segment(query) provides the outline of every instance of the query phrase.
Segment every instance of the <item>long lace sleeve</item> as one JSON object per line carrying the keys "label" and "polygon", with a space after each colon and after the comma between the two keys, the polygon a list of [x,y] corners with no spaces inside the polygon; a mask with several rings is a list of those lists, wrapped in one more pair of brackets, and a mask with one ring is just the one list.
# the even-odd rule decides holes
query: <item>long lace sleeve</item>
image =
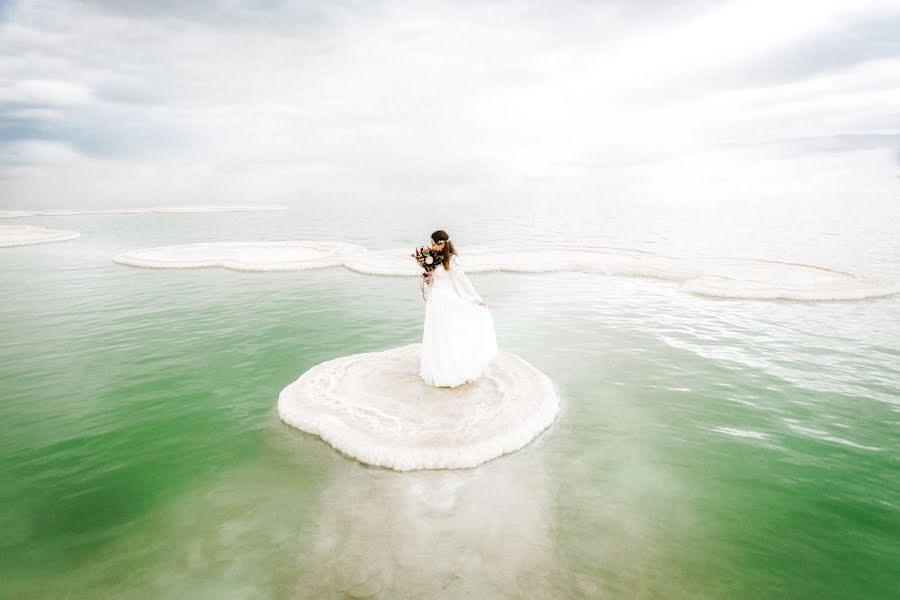
{"label": "long lace sleeve", "polygon": [[474,303],[480,303],[483,299],[475,290],[472,284],[466,275],[457,256],[453,255],[451,258],[451,265],[450,272],[455,286],[460,296]]}

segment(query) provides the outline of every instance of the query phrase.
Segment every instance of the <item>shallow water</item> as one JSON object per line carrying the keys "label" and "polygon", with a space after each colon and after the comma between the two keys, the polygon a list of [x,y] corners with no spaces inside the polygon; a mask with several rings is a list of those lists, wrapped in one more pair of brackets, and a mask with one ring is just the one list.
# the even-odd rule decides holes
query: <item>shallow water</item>
{"label": "shallow water", "polygon": [[[421,339],[422,300],[413,279],[364,275],[341,268],[296,272],[250,273],[219,269],[151,270],[113,264],[113,255],[142,247],[203,241],[321,239],[385,248],[426,242],[409,232],[434,229],[426,219],[388,210],[364,214],[296,208],[284,212],[30,217],[26,223],[82,232],[76,240],[0,251],[0,482],[0,583],[9,597],[500,597],[883,598],[898,594],[900,519],[900,297],[829,303],[722,300],[687,294],[674,282],[573,273],[476,273],[471,279],[491,305],[501,347],[520,355],[555,380],[563,405],[556,422],[525,449],[469,470],[400,473],[363,466],[281,422],[274,411],[278,393],[309,367],[333,357],[400,346]],[[768,217],[611,213],[589,207],[562,215],[551,206],[480,207],[446,220],[463,254],[467,244],[574,241],[676,254],[718,255],[812,262],[900,280],[900,257],[893,206],[876,207],[852,220],[838,210],[798,222],[792,212]]]}

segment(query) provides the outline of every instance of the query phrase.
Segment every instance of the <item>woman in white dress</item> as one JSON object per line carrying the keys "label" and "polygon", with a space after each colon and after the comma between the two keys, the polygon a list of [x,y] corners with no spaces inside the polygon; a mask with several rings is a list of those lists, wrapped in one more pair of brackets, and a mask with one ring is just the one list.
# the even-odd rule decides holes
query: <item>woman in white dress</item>
{"label": "woman in white dress", "polygon": [[443,253],[445,258],[442,264],[424,275],[426,304],[424,327],[421,351],[420,377],[428,384],[438,387],[454,387],[478,379],[498,351],[493,321],[485,301],[475,290],[464,271],[447,233],[440,229],[431,235],[431,247],[433,251]]}

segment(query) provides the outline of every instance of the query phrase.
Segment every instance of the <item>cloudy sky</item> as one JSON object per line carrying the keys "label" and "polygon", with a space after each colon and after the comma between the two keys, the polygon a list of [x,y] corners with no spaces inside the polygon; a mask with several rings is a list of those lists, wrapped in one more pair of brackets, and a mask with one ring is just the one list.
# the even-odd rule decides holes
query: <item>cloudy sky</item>
{"label": "cloudy sky", "polygon": [[426,196],[544,194],[572,197],[670,195],[673,202],[688,202],[687,196],[718,197],[728,189],[756,195],[787,193],[783,182],[802,176],[805,193],[825,193],[853,184],[876,196],[896,197],[900,111],[900,0],[691,0],[675,3],[650,0],[417,2],[248,0],[145,1],[105,0],[0,0],[0,207],[23,207],[232,202],[300,202],[332,198],[363,198],[386,202]]}

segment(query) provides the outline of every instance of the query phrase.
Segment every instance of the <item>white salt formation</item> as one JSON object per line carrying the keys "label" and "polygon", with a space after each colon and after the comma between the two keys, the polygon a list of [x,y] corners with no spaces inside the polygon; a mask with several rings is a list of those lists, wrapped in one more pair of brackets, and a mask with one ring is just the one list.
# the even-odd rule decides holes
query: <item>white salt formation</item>
{"label": "white salt formation", "polygon": [[[534,273],[564,271],[653,278],[681,282],[683,290],[697,294],[720,297],[754,299],[827,300],[849,300],[892,295],[900,290],[896,284],[869,276],[813,265],[757,259],[715,258],[676,258],[638,250],[597,247],[558,246],[509,249],[501,248],[474,248],[466,250],[462,258],[467,272],[505,271]],[[417,265],[409,257],[409,249],[372,252],[344,266],[354,271],[377,275],[416,276],[420,273]]]}
{"label": "white salt formation", "polygon": [[404,471],[418,469],[448,469],[472,467],[523,447],[551,424],[559,410],[559,398],[550,379],[521,358],[506,352],[499,353],[480,379],[454,388],[434,388],[418,378],[420,344],[412,344],[382,352],[357,354],[331,360],[313,367],[279,394],[278,411],[283,421],[301,430],[318,436],[340,451],[364,463]]}
{"label": "white salt formation", "polygon": [[46,227],[21,225],[19,226],[0,226],[0,247],[8,247],[49,242],[61,241],[73,239],[79,236],[79,232],[45,228]]}
{"label": "white salt formation", "polygon": [[367,252],[364,247],[340,242],[296,241],[265,241],[261,242],[215,242],[156,247],[128,252],[113,258],[114,262],[132,266],[156,268],[185,268],[220,267],[237,270],[259,271],[299,270],[341,266],[349,256],[359,256]]}
{"label": "white salt formation", "polygon": [[[820,266],[771,260],[728,258],[677,258],[631,249],[571,246],[544,246],[509,249],[484,247],[467,249],[461,257],[467,273],[497,271],[537,273],[562,271],[651,278],[680,282],[682,290],[701,295],[730,298],[813,301],[828,300],[852,300],[892,295],[900,291],[898,284],[869,276]],[[133,251],[116,257],[114,261],[122,264],[162,268],[187,268],[205,266],[220,266],[243,270],[285,270],[340,266],[364,274],[417,277],[422,271],[410,256],[411,248],[367,252],[362,246],[337,242],[283,241],[279,242],[238,242],[168,246]]]}
{"label": "white salt formation", "polygon": [[12,218],[42,216],[63,216],[93,214],[126,214],[149,213],[188,213],[211,212],[240,212],[284,210],[288,207],[284,205],[184,205],[180,206],[163,206],[130,208],[54,210],[38,211],[9,210],[0,212],[0,218]]}

